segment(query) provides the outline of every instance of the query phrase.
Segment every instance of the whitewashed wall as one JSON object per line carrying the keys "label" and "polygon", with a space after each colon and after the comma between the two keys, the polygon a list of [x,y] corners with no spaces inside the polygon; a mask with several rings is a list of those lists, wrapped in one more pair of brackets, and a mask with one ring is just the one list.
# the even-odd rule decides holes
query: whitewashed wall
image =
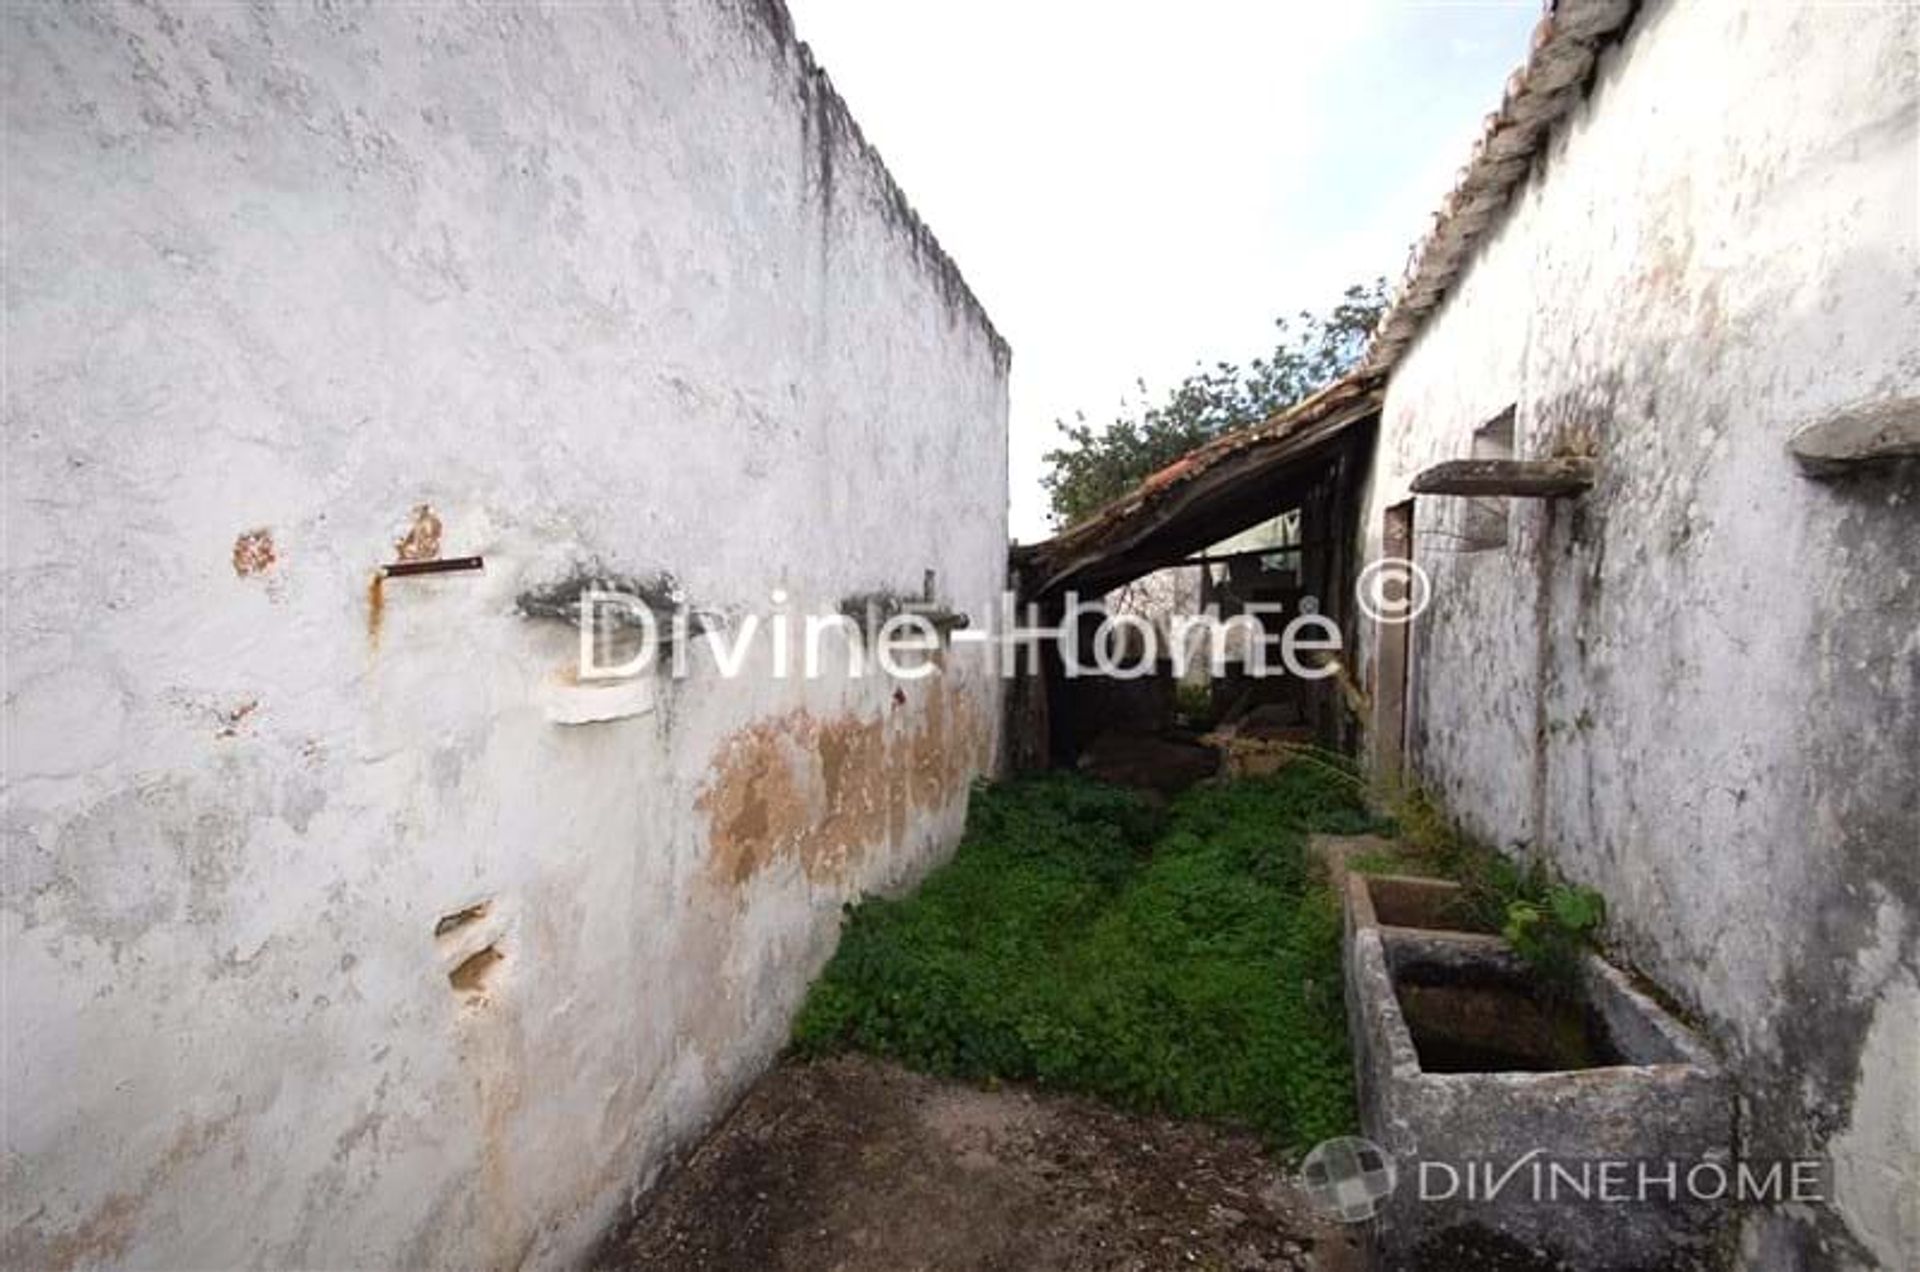
{"label": "whitewashed wall", "polygon": [[[1007,350],[794,40],[778,3],[475,7],[11,6],[6,13],[5,652],[6,1262],[17,1267],[547,1267],[573,1261],[632,1194],[772,1057],[852,895],[914,879],[955,842],[970,778],[996,762],[999,685],[960,650],[935,682],[771,681],[763,643],[745,678],[724,682],[706,658],[645,713],[586,727],[551,723],[575,652],[571,629],[515,614],[518,592],[590,559],[636,575],[670,570],[695,603],[741,617],[784,588],[796,614],[866,589],[919,592],[927,569],[949,605],[983,615],[1004,578]],[[369,584],[412,527],[436,520],[444,556],[485,555],[485,573]],[[464,993],[448,974],[489,944],[503,957]],[[441,917],[485,903],[485,915],[436,938]]]}
{"label": "whitewashed wall", "polygon": [[1920,138],[1916,134],[1916,12],[1910,8],[1653,3],[1603,64],[1589,98],[1540,159],[1504,222],[1391,379],[1365,526],[1377,554],[1383,515],[1425,465],[1470,454],[1473,430],[1516,403],[1521,457],[1594,448],[1603,476],[1578,503],[1514,502],[1507,548],[1458,553],[1449,512],[1430,496],[1416,504],[1418,560],[1435,575],[1436,601],[1417,629],[1413,718],[1416,767],[1472,829],[1498,845],[1542,848],[1569,875],[1607,893],[1621,951],[1679,996],[1728,1050],[1745,1088],[1745,1147],[1752,1155],[1831,1154],[1839,1197],[1832,1212],[1755,1215],[1743,1231],[1743,1266],[1767,1272],[1920,1265],[1920,662],[1920,476],[1908,469],[1818,484],[1799,474],[1784,445],[1793,429],[1856,404],[1920,395]]}

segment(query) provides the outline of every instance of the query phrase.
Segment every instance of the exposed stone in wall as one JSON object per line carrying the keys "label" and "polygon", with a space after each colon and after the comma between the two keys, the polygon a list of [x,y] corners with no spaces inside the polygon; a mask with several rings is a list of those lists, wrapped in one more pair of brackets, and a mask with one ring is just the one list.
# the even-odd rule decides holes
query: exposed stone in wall
{"label": "exposed stone in wall", "polygon": [[439,557],[441,548],[442,522],[429,504],[418,504],[412,511],[405,531],[395,542],[396,560],[411,562],[430,560]]}

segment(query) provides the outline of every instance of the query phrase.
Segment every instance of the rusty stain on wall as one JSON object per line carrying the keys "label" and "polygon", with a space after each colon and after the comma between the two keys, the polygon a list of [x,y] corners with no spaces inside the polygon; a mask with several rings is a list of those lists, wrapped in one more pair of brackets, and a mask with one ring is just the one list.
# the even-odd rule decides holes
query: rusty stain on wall
{"label": "rusty stain on wall", "polygon": [[[500,1011],[465,1014],[460,1057],[472,1081],[479,1129],[478,1194],[476,1210],[485,1230],[484,1244],[494,1253],[486,1262],[495,1268],[517,1268],[523,1266],[539,1234],[523,1222],[524,1174],[515,1170],[516,1124],[525,1109],[529,1060],[523,1026],[511,1003],[503,1003]],[[504,958],[490,946],[474,958],[493,952],[490,968]]]}
{"label": "rusty stain on wall", "polygon": [[[420,503],[413,508],[405,532],[393,541],[397,559],[402,562],[436,560],[441,553],[442,522],[429,503]],[[370,649],[378,650],[384,617],[384,572],[376,567],[369,581],[367,589],[367,635]]]}
{"label": "rusty stain on wall", "polygon": [[816,873],[835,878],[843,877],[862,847],[883,842],[888,836],[889,825],[886,795],[887,751],[884,718],[877,717],[867,720],[845,717],[817,727],[814,750],[818,763],[823,798],[822,813],[807,841],[813,848],[801,857],[811,877]]}
{"label": "rusty stain on wall", "polygon": [[278,560],[276,547],[269,528],[261,527],[242,532],[236,538],[232,551],[232,566],[237,576],[244,577],[260,575],[274,567]]}
{"label": "rusty stain on wall", "polygon": [[6,1266],[43,1268],[61,1272],[78,1267],[120,1262],[133,1242],[138,1219],[153,1194],[187,1164],[211,1150],[236,1117],[231,1113],[209,1122],[187,1119],[178,1129],[165,1151],[150,1165],[136,1188],[109,1194],[82,1222],[56,1236],[42,1237],[26,1224],[10,1233],[0,1259]]}
{"label": "rusty stain on wall", "polygon": [[367,590],[368,613],[367,618],[367,632],[370,649],[378,649],[384,613],[384,574],[377,569],[372,573]]}
{"label": "rusty stain on wall", "polygon": [[697,805],[710,816],[714,869],[728,882],[739,886],[778,857],[794,854],[798,831],[809,822],[799,769],[803,761],[802,744],[814,727],[810,714],[800,711],[741,730],[723,744],[724,766]]}
{"label": "rusty stain on wall", "polygon": [[939,809],[950,803],[991,757],[990,727],[964,686],[941,681],[919,691],[921,709],[904,720],[848,714],[822,722],[803,709],[751,725],[730,736],[717,751],[697,805],[709,817],[713,869],[724,882],[738,887],[775,861],[795,858],[812,882],[844,880],[870,848],[905,838],[910,811]]}
{"label": "rusty stain on wall", "polygon": [[396,557],[402,561],[417,561],[437,559],[441,551],[442,522],[429,504],[423,503],[413,507],[411,521],[405,534],[395,541]]}

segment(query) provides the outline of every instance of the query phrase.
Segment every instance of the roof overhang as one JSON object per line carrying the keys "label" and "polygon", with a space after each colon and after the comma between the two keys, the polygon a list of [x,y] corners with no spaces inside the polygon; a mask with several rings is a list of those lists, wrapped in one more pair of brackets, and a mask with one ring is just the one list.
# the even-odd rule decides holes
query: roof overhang
{"label": "roof overhang", "polygon": [[1499,108],[1488,116],[1470,157],[1418,245],[1358,370],[1261,424],[1225,435],[1179,459],[1088,519],[1041,544],[1015,550],[1031,596],[1064,591],[1103,592],[1271,516],[1287,495],[1278,485],[1315,464],[1347,430],[1379,415],[1386,379],[1500,222],[1516,189],[1526,180],[1556,125],[1583,100],[1602,51],[1626,32],[1638,9],[1637,0],[1554,0],[1534,31],[1527,61],[1508,78]]}
{"label": "roof overhang", "polygon": [[1049,540],[1017,551],[1016,560],[1026,576],[1026,594],[1036,597],[1070,590],[1096,595],[1183,558],[1286,509],[1290,487],[1312,479],[1352,429],[1378,417],[1382,396],[1382,377],[1358,373],[1342,379],[1262,423],[1228,433],[1188,453],[1100,511]]}
{"label": "roof overhang", "polygon": [[1583,101],[1601,52],[1624,34],[1638,10],[1637,0],[1556,0],[1534,28],[1527,60],[1509,76],[1499,107],[1486,118],[1479,136],[1453,187],[1433,215],[1429,231],[1413,248],[1403,277],[1371,340],[1363,368],[1381,374],[1388,373],[1445,301],[1455,283],[1502,220],[1516,188],[1523,183],[1549,142],[1553,128]]}

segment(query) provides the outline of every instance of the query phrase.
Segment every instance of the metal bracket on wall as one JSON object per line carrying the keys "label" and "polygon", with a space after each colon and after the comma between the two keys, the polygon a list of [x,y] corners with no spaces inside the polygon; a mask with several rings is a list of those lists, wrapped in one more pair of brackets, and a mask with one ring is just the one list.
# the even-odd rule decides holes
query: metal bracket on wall
{"label": "metal bracket on wall", "polygon": [[478,556],[395,562],[380,566],[382,577],[397,578],[424,575],[476,571],[484,569],[483,558]]}

